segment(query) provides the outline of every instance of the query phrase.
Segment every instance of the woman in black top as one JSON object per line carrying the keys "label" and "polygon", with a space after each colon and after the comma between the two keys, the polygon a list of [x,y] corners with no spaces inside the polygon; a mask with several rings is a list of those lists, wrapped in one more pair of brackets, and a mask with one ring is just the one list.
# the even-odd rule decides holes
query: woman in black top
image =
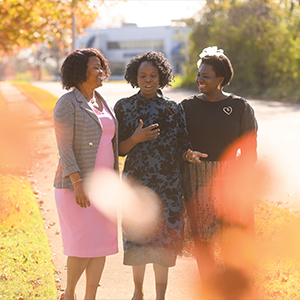
{"label": "woman in black top", "polygon": [[[197,65],[199,69],[197,75],[196,80],[200,93],[182,101],[186,117],[188,131],[193,150],[209,154],[207,158],[201,158],[202,162],[199,166],[185,162],[184,171],[184,181],[187,216],[186,220],[187,228],[185,234],[194,239],[196,247],[198,268],[202,280],[208,279],[214,272],[216,267],[214,253],[215,240],[216,236],[230,226],[246,227],[253,231],[253,210],[251,205],[247,206],[247,199],[241,199],[241,194],[237,199],[236,185],[240,185],[236,178],[241,178],[241,173],[236,174],[233,170],[239,170],[243,172],[249,167],[253,167],[257,158],[256,148],[257,122],[254,115],[254,111],[246,100],[238,96],[224,92],[223,87],[229,84],[233,76],[233,70],[230,60],[223,54],[223,50],[217,50],[217,47],[210,47],[203,50]],[[248,207],[252,211],[249,215]],[[238,199],[239,205],[235,204]]]}

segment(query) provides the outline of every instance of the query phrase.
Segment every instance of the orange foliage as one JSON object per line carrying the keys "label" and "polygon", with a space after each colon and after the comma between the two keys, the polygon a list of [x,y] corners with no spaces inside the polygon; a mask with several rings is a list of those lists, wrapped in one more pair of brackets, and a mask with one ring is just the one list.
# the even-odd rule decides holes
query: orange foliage
{"label": "orange foliage", "polygon": [[[0,13],[1,17],[0,30],[0,52],[13,53],[17,51],[21,48],[27,47],[39,42],[47,42],[50,44],[62,45],[67,46],[71,39],[72,31],[72,2],[67,0],[37,0],[33,1],[21,0],[2,0],[0,3]],[[81,33],[95,21],[98,13],[96,7],[91,4],[92,2],[88,0],[73,0],[75,3],[74,13],[76,17],[77,32]]]}

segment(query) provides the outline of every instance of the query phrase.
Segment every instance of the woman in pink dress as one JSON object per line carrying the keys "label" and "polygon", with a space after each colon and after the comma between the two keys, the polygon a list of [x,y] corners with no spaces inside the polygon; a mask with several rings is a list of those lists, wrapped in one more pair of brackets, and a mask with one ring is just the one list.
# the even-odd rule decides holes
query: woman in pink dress
{"label": "woman in pink dress", "polygon": [[[65,255],[67,255],[67,285],[63,300],[74,300],[76,285],[84,270],[86,274],[86,288],[85,299],[95,299],[98,286],[105,263],[105,256],[118,253],[117,234],[117,220],[116,213],[108,215],[100,209],[95,199],[90,195],[96,195],[92,192],[99,184],[95,175],[100,171],[118,171],[117,122],[113,111],[99,93],[95,89],[102,86],[103,79],[109,77],[110,71],[107,60],[99,50],[89,48],[74,51],[66,57],[61,69],[62,86],[67,90],[73,89],[58,100],[54,109],[54,121],[55,131],[59,153],[59,161],[54,181],[55,197],[60,223]],[[109,196],[106,197],[100,201],[110,201]]]}

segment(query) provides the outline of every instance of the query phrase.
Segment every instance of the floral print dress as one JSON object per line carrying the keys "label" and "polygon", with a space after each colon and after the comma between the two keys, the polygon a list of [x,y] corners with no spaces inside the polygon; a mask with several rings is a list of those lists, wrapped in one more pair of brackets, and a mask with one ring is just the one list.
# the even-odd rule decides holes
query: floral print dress
{"label": "floral print dress", "polygon": [[145,127],[155,123],[159,123],[160,135],[155,139],[139,143],[133,147],[127,155],[122,176],[133,181],[135,186],[141,187],[139,201],[151,204],[154,199],[158,199],[159,207],[157,214],[158,220],[150,226],[135,225],[122,220],[124,256],[124,265],[142,265],[148,263],[156,263],[166,267],[174,266],[181,239],[181,220],[182,198],[181,175],[179,165],[183,153],[191,147],[188,136],[184,114],[181,105],[166,98],[159,89],[157,96],[150,99],[144,99],[139,92],[133,96],[119,100],[115,106],[115,111],[119,124],[119,142],[126,140],[133,134],[139,124],[139,120],[142,119]]}

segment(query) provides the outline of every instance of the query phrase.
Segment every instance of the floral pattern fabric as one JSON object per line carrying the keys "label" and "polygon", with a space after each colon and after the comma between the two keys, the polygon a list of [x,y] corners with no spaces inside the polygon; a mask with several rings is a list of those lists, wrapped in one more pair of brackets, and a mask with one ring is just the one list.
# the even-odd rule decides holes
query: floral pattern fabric
{"label": "floral pattern fabric", "polygon": [[188,136],[184,114],[181,105],[165,97],[159,89],[157,97],[149,99],[145,99],[141,96],[140,92],[128,98],[123,98],[116,103],[115,108],[116,115],[119,122],[119,142],[126,140],[133,134],[139,124],[141,118],[145,127],[155,123],[159,123],[160,135],[155,139],[139,143],[133,147],[127,155],[124,167],[123,176],[132,181],[137,185],[145,188],[138,201],[149,201],[149,197],[154,193],[159,202],[158,222],[150,228],[146,226],[133,226],[128,224],[123,220],[122,228],[123,230],[124,264],[129,265],[140,265],[148,263],[157,263],[164,266],[171,266],[175,265],[178,247],[180,246],[182,197],[181,176],[179,165],[183,153],[191,147]]}

